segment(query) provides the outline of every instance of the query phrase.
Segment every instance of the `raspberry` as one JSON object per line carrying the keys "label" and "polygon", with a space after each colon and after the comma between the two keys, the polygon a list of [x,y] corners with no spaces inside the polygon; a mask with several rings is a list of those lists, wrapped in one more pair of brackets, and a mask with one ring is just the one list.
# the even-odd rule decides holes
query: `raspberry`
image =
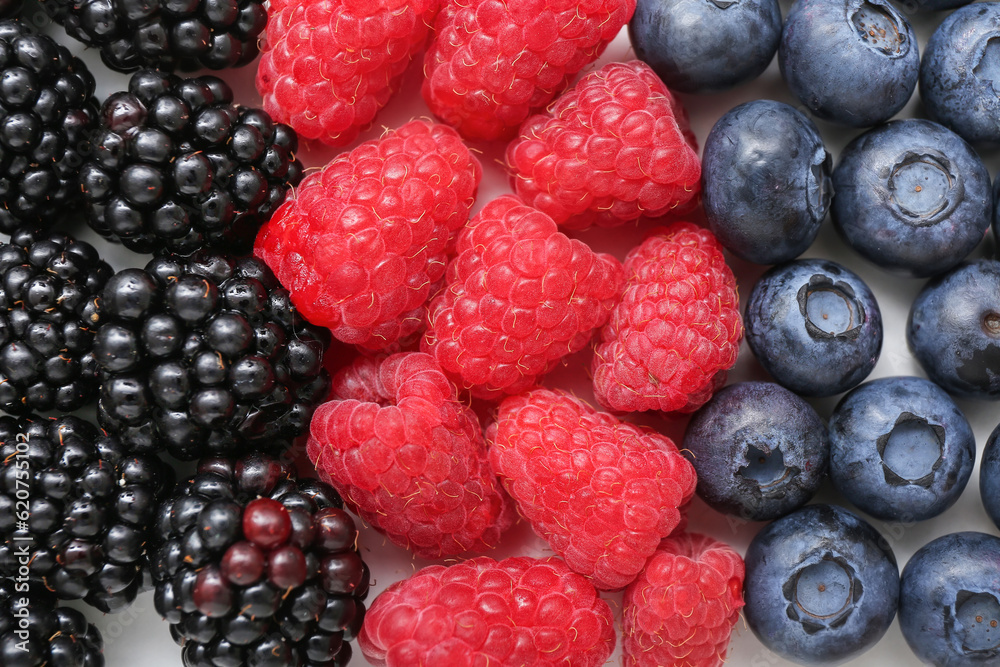
{"label": "raspberry", "polygon": [[307,452],[323,478],[336,487],[353,510],[398,545],[412,549],[420,557],[432,559],[495,547],[503,531],[513,522],[513,510],[489,468],[479,423],[472,411],[457,400],[456,389],[430,355],[415,352],[395,354],[381,360],[362,357],[335,377],[333,392],[338,399],[322,405],[314,415]]}
{"label": "raspberry", "polygon": [[370,664],[391,667],[422,665],[465,667],[495,665],[518,665],[592,667],[602,666],[615,647],[615,633],[610,606],[597,595],[593,586],[558,559],[518,557],[497,561],[484,556],[447,567],[437,565],[424,568],[408,579],[391,585],[373,601],[357,641]]}
{"label": "raspberry", "polygon": [[690,132],[685,111],[648,65],[636,59],[626,63],[612,63],[583,78],[544,113],[530,117],[521,127],[519,137],[507,145],[506,160],[515,192],[527,203],[544,212],[565,228],[582,229],[595,224],[611,228],[644,216],[657,217],[690,201],[699,193],[701,170],[695,138]]}
{"label": "raspberry", "polygon": [[382,349],[422,329],[427,301],[442,280],[453,235],[465,225],[483,170],[451,127],[414,120],[335,159],[322,170],[309,176],[259,232],[254,252],[267,263],[290,292],[293,303],[311,323],[329,327],[339,340],[372,349]]}
{"label": "raspberry", "polygon": [[620,262],[608,254],[595,254],[585,243],[565,237],[548,216],[524,204],[514,196],[504,195],[487,204],[458,236],[457,255],[448,267],[447,286],[432,301],[428,311],[429,327],[422,342],[422,349],[434,355],[445,371],[459,378],[461,385],[484,399],[527,390],[562,358],[584,348],[591,339],[593,329],[605,323],[618,297],[624,278]]}
{"label": "raspberry", "polygon": [[722,247],[711,233],[690,223],[680,222],[658,231],[626,256],[625,271],[628,278],[622,298],[601,333],[602,341],[597,347],[593,362],[593,384],[597,402],[609,409],[622,412],[651,410],[691,412],[702,406],[725,381],[726,371],[735,364],[743,331],[735,279],[724,258]]}
{"label": "raspberry", "polygon": [[456,127],[468,139],[509,140],[515,136],[517,128],[530,114],[543,108],[567,86],[577,72],[598,58],[607,45],[630,19],[636,6],[635,0],[525,0],[514,3],[497,0],[449,0],[442,8],[436,20],[435,33],[425,57],[423,96],[431,111],[442,120]]}
{"label": "raspberry", "polygon": [[627,587],[623,601],[623,643],[625,667],[719,667],[725,659],[732,630],[744,605],[742,591],[745,570],[742,558],[730,547],[709,537],[696,534],[679,534],[663,541],[638,579]]}
{"label": "raspberry", "polygon": [[383,0],[377,3],[354,0],[308,0],[301,2],[281,1],[270,2],[268,25],[256,80],[257,89],[263,97],[265,110],[276,120],[289,124],[302,137],[337,146],[351,143],[368,126],[398,88],[403,74],[413,58],[426,43],[430,25],[438,8],[438,0]]}
{"label": "raspberry", "polygon": [[697,481],[694,469],[666,436],[622,422],[565,393],[542,389],[507,398],[500,404],[497,422],[487,429],[490,465],[516,502],[519,512],[573,570],[590,578],[598,589],[621,589],[635,579],[661,539],[674,531],[682,517],[678,509],[692,496]]}

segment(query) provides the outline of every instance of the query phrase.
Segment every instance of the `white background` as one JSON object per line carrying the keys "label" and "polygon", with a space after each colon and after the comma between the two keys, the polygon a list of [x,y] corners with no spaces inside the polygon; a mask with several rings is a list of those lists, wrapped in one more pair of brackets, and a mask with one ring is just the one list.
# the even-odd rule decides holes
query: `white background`
{"label": "white background", "polygon": [[[924,281],[891,277],[859,257],[841,242],[828,219],[805,257],[825,257],[839,261],[858,273],[873,290],[881,307],[885,325],[883,355],[870,378],[896,375],[924,375],[905,345],[905,324],[910,304]],[[128,611],[107,616],[74,602],[104,634],[108,667],[173,667],[181,664],[180,649],[171,640],[166,623],[155,613],[151,593],[145,593]],[[940,516],[916,525],[895,525],[872,520],[894,549],[901,568],[914,552],[933,538],[958,530],[977,530],[997,534],[979,499],[978,466],[959,503]],[[787,102],[805,111],[782,83],[776,59],[762,77],[731,92],[707,96],[682,96],[700,147],[716,119],[737,104],[762,97]],[[365,526],[360,540],[363,556],[372,569],[373,583],[369,604],[378,592],[428,563],[388,543],[382,536]],[[431,117],[420,96],[420,63],[411,68],[400,92],[376,119],[376,126],[361,136],[359,143],[416,117]],[[690,512],[690,528],[726,541],[742,553],[762,524],[746,523],[720,515],[696,500]],[[40,9],[29,4],[24,15],[85,59],[97,79],[99,99],[126,87],[128,77],[107,71],[96,53],[67,38],[58,26],[46,26]],[[763,648],[741,619],[733,635],[728,664],[738,667],[764,667],[792,665]],[[877,647],[848,664],[893,667],[918,664],[895,623]],[[485,174],[474,213],[492,198],[510,190],[501,166],[502,147],[477,145]],[[571,389],[585,399],[593,400],[585,370],[589,363],[589,350],[571,357],[545,381],[546,386]],[[598,250],[612,253],[620,259],[642,238],[643,230],[633,226],[611,232],[593,231],[576,234]],[[973,426],[979,451],[1000,419],[1000,404],[961,399],[958,403]],[[552,554],[524,523],[514,526],[494,556]],[[148,259],[102,241],[82,223],[73,230],[97,246],[115,269],[143,265]],[[258,107],[261,101],[253,85],[254,65],[220,74],[235,89],[237,103]],[[860,132],[817,122],[828,149],[836,157],[842,147]],[[745,345],[730,380],[768,379]],[[744,298],[764,268],[730,258]],[[933,29],[946,14],[914,15],[904,9],[916,28],[922,50]],[[298,154],[307,167],[321,167],[339,151],[306,144]],[[624,29],[594,68],[610,61],[634,58]],[[635,419],[659,428],[680,443],[685,420],[667,420],[652,415]],[[811,401],[826,420],[839,397]],[[989,234],[972,256],[987,257],[995,251],[995,241]],[[923,117],[916,93],[899,117]],[[1000,152],[983,154],[992,177],[1000,167]],[[816,500],[843,503],[827,484]],[[620,594],[604,594],[620,620]],[[366,664],[357,649],[352,665]],[[618,649],[607,664],[621,664]],[[787,16],[790,0],[782,0],[782,16]]]}

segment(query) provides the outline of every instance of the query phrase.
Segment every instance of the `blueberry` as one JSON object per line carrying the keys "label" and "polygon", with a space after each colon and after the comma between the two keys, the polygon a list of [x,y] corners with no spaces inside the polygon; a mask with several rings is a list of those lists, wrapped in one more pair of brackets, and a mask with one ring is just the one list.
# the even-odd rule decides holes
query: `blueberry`
{"label": "blueberry", "polygon": [[1000,424],[989,437],[985,446],[980,468],[980,491],[983,504],[991,520],[1000,528]]}
{"label": "blueberry", "polygon": [[975,464],[975,439],[968,421],[946,392],[930,381],[916,377],[888,377],[864,383],[844,396],[830,417],[830,476],[838,491],[858,508],[876,518],[909,523],[937,516],[955,503],[966,486]]}
{"label": "blueberry", "polygon": [[701,93],[725,90],[754,79],[766,69],[777,49],[781,31],[781,14],[777,0],[638,0],[633,16],[628,25],[629,38],[638,58],[648,63],[670,89],[690,93]]}
{"label": "blueberry", "polygon": [[929,664],[951,667],[995,666],[1000,663],[1000,578],[996,575],[1000,569],[1000,538],[979,532],[960,532],[943,536],[929,543],[916,552],[907,563],[901,575],[899,617],[902,633],[910,647],[920,660]]}
{"label": "blueberry", "polygon": [[892,550],[875,528],[846,509],[830,505],[809,505],[766,526],[751,542],[746,553],[745,604],[744,613],[750,629],[769,650],[801,664],[831,664],[845,661],[866,651],[884,635],[896,614],[899,590],[898,568]]}
{"label": "blueberry", "polygon": [[818,117],[848,126],[865,127],[887,120],[903,108],[916,86],[919,68],[918,43],[909,21],[885,0],[798,0],[792,6],[785,23],[778,52],[781,73],[792,93]]}
{"label": "blueberry", "polygon": [[1000,261],[982,259],[965,263],[931,280],[925,285],[912,304],[907,325],[907,340],[910,349],[930,378],[949,392],[958,396],[1000,400]]}
{"label": "blueberry", "polygon": [[889,271],[913,277],[927,277],[948,270],[966,257],[981,241],[990,224],[992,196],[988,171],[974,150],[956,134],[932,121],[909,119],[887,123],[860,135],[845,148],[833,174],[834,198],[832,208],[833,221],[846,242],[867,259]]}
{"label": "blueberry", "polygon": [[806,250],[815,238],[829,207],[831,192],[830,178],[831,160],[815,125],[803,114],[787,104],[768,100],[757,100],[737,106],[724,115],[713,127],[705,143],[702,168],[703,202],[710,229],[725,247],[744,260],[760,264],[775,264],[793,259]]}
{"label": "blueberry", "polygon": [[961,7],[945,18],[928,40],[920,68],[920,94],[927,117],[950,128],[971,143],[1000,143],[1000,125],[996,120],[1000,114],[1000,102],[995,89],[1000,83],[1000,2],[982,2]]}
{"label": "blueberry", "polygon": [[752,521],[771,520],[785,515],[805,504],[816,492],[827,468],[829,445],[826,426],[809,403],[781,386],[767,382],[742,382],[725,387],[694,415],[684,436],[683,449],[688,453],[698,475],[697,493],[711,508]]}
{"label": "blueberry", "polygon": [[759,362],[780,384],[800,395],[811,396],[830,396],[847,390],[863,381],[875,366],[880,354],[883,335],[881,312],[873,294],[859,276],[835,262],[819,259],[803,259],[773,267],[760,278],[749,294],[744,322],[747,342]]}

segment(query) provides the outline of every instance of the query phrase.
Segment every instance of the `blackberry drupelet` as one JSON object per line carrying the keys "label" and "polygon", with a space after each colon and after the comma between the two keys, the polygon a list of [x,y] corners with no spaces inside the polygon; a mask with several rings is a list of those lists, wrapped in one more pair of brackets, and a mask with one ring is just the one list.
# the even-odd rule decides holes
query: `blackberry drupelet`
{"label": "blackberry drupelet", "polygon": [[103,428],[119,435],[130,449],[147,453],[164,449],[179,459],[191,460],[208,455],[235,455],[247,448],[269,448],[307,432],[314,407],[328,395],[329,377],[322,364],[330,333],[305,322],[290,303],[289,295],[262,261],[252,257],[237,259],[204,251],[187,258],[165,256],[151,260],[143,270],[126,268],[107,282],[102,301],[102,323],[95,338],[95,356],[103,371],[98,413]]}
{"label": "blackberry drupelet", "polygon": [[223,247],[232,252],[248,252],[258,230],[284,200],[287,190],[301,181],[303,168],[295,156],[297,137],[288,126],[274,123],[265,111],[233,105],[233,92],[223,80],[210,76],[186,79],[153,70],[143,70],[132,76],[127,92],[114,93],[103,105],[91,157],[81,169],[80,184],[87,203],[89,224],[100,234],[142,254],[166,251],[189,254],[205,246]]}
{"label": "blackberry drupelet", "polygon": [[[148,568],[146,545],[152,534],[158,504],[173,490],[173,469],[154,456],[128,454],[119,441],[100,432],[93,424],[69,415],[50,420],[34,416],[18,418],[4,416],[0,418],[0,575],[11,578],[17,574],[20,551],[27,543],[31,551],[30,576],[61,599],[80,599],[105,612],[119,610],[132,602],[143,585],[143,577]],[[16,514],[24,508],[17,505],[26,488],[30,495],[28,530],[14,521]],[[17,461],[28,461],[26,470]]]}
{"label": "blackberry drupelet", "polygon": [[[16,588],[13,580],[0,579],[0,665],[7,667],[102,667],[106,664],[103,655],[103,640],[98,630],[79,611],[65,607],[56,607],[55,597],[42,586],[33,586],[27,591]],[[27,639],[19,636],[18,632],[27,632]]]}
{"label": "blackberry drupelet", "polygon": [[98,104],[94,97],[95,81],[82,62],[48,36],[34,33],[29,26],[15,20],[0,21],[0,232],[9,234],[22,224],[50,226],[58,219],[60,212],[79,198],[78,173],[90,146],[90,140],[97,122]]}
{"label": "blackberry drupelet", "polygon": [[262,0],[41,0],[41,4],[52,18],[63,25],[69,35],[89,46],[99,48],[102,60],[112,69],[126,73],[145,66],[167,70],[193,71],[204,68],[215,70],[246,65],[258,55],[258,38],[266,25],[267,17]]}
{"label": "blackberry drupelet", "polygon": [[92,246],[66,235],[23,227],[13,233],[8,243],[0,243],[0,409],[15,414],[56,409],[63,413],[75,410],[94,400],[99,382],[98,367],[92,353],[94,334],[100,319],[99,294],[113,271]]}
{"label": "blackberry drupelet", "polygon": [[214,458],[201,460],[197,474],[178,487],[176,495],[159,507],[157,532],[164,540],[152,560],[152,572],[156,587],[154,601],[156,609],[171,625],[172,636],[182,647],[185,667],[330,667],[348,664],[352,651],[349,643],[362,627],[370,574],[356,547],[358,532],[335,489],[319,481],[297,479],[290,465],[259,453],[240,460]]}

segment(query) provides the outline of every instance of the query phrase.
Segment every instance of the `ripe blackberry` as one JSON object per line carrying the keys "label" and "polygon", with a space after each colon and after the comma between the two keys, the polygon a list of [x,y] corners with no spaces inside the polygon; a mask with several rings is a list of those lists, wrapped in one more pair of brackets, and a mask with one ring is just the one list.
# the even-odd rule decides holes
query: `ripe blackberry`
{"label": "ripe blackberry", "polygon": [[24,223],[49,226],[58,218],[58,214],[80,196],[77,177],[85,155],[89,152],[89,140],[96,125],[98,104],[94,97],[95,81],[83,63],[47,36],[33,33],[29,27],[16,20],[0,21],[0,231],[9,234]]}
{"label": "ripe blackberry", "polygon": [[80,171],[80,184],[87,203],[89,223],[99,233],[137,252],[148,253],[164,250],[187,254],[207,245],[240,252],[249,250],[258,229],[283,202],[288,189],[301,181],[302,165],[295,157],[297,137],[288,126],[274,123],[265,111],[233,105],[233,92],[223,80],[210,76],[186,79],[153,70],[144,70],[132,75],[127,92],[114,93],[103,105],[92,154]]}
{"label": "ripe blackberry", "polygon": [[146,453],[164,449],[177,458],[190,460],[207,455],[233,455],[246,446],[268,447],[306,432],[314,407],[328,395],[329,377],[321,362],[330,337],[326,330],[307,324],[290,303],[289,295],[262,261],[252,257],[239,259],[203,251],[185,259],[174,255],[152,259],[145,268],[120,270],[107,282],[102,299],[102,323],[96,334],[94,354],[103,372],[97,415],[103,427],[120,436],[128,448]]}
{"label": "ripe blackberry", "polygon": [[43,586],[33,586],[28,590],[23,590],[12,580],[0,580],[0,665],[7,667],[103,667],[105,663],[103,655],[103,640],[98,630],[79,611],[65,607],[56,607],[56,599]]}
{"label": "ripe blackberry", "polygon": [[93,340],[99,319],[98,297],[112,271],[92,246],[68,236],[23,227],[13,233],[9,243],[0,243],[0,409],[15,414],[56,409],[65,413],[82,407],[94,398],[99,380],[98,367],[92,353]]}
{"label": "ripe blackberry", "polygon": [[266,24],[267,16],[262,0],[40,0],[42,7],[57,22],[62,24],[69,35],[91,47],[99,48],[102,61],[112,69],[127,73],[143,66],[167,71],[192,71],[204,68],[215,70],[246,65],[258,55],[258,38]]}
{"label": "ripe blackberry", "polygon": [[256,454],[240,460],[216,458],[201,461],[197,474],[179,487],[174,497],[159,508],[157,532],[165,539],[154,555],[151,569],[156,586],[154,606],[171,625],[172,636],[182,646],[185,667],[328,667],[346,665],[351,658],[350,642],[361,629],[370,574],[356,547],[358,532],[334,488],[315,480],[298,480],[290,466],[266,455]]}
{"label": "ripe blackberry", "polygon": [[[94,425],[71,415],[48,420],[35,416],[0,417],[0,576],[16,577],[22,557],[30,553],[30,577],[63,599],[81,599],[107,613],[131,604],[143,584],[143,573],[149,569],[145,543],[150,537],[158,504],[173,487],[173,470],[155,456],[128,454],[119,441],[100,432]],[[25,490],[29,496],[26,520],[23,503]]]}

